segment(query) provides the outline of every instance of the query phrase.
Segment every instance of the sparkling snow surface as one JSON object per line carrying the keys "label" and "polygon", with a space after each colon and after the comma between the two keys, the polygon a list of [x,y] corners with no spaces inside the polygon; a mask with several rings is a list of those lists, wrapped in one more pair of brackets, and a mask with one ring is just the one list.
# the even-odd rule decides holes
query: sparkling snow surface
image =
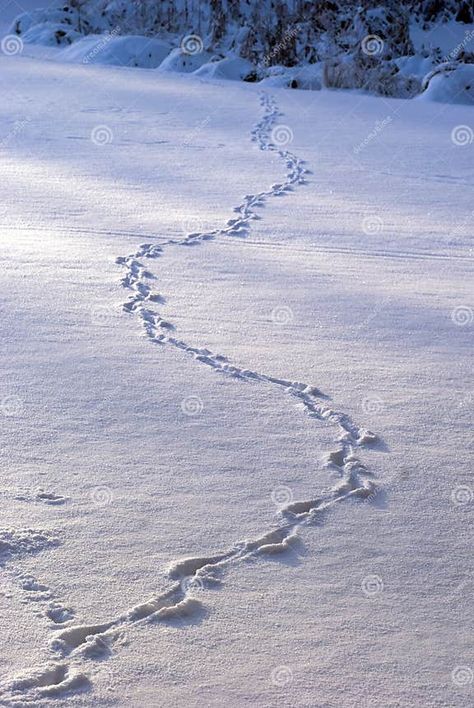
{"label": "sparkling snow surface", "polygon": [[257,86],[142,70],[62,64],[24,56],[0,56],[2,191],[1,216],[1,366],[0,703],[7,705],[230,706],[472,706],[474,701],[472,631],[474,484],[470,459],[474,312],[472,252],[474,166],[472,107],[375,98],[351,92],[260,90]]}

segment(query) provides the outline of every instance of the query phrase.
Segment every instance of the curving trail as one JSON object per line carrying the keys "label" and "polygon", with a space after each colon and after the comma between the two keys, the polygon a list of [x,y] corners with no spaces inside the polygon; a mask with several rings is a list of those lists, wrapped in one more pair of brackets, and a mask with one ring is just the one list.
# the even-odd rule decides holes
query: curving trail
{"label": "curving trail", "polygon": [[167,249],[190,246],[220,237],[247,235],[252,220],[260,218],[256,210],[274,197],[284,195],[305,182],[304,162],[272,141],[272,131],[280,114],[273,98],[263,94],[261,101],[263,116],[251,133],[260,150],[277,152],[287,169],[285,179],[263,192],[246,195],[224,227],[210,231],[189,234],[181,240],[170,240],[160,245],[145,242],[133,254],[118,258],[117,262],[126,269],[121,285],[131,293],[122,308],[140,319],[145,335],[151,342],[181,350],[193,357],[199,364],[211,367],[218,373],[273,388],[276,394],[284,393],[299,400],[310,417],[332,426],[336,431],[335,448],[327,457],[327,465],[339,473],[340,481],[328,492],[310,499],[290,502],[281,508],[274,527],[256,539],[238,541],[229,549],[201,557],[178,560],[169,568],[170,587],[166,592],[152,597],[100,624],[64,625],[55,632],[50,647],[57,659],[46,666],[0,684],[0,693],[9,701],[21,699],[27,703],[69,691],[88,687],[93,669],[91,662],[106,659],[111,653],[111,648],[127,626],[153,621],[185,620],[203,611],[201,603],[195,596],[197,590],[219,584],[225,571],[229,566],[267,555],[284,552],[296,543],[298,529],[319,520],[325,512],[340,503],[352,498],[366,498],[377,491],[370,473],[357,457],[357,450],[376,441],[376,435],[360,427],[348,416],[330,405],[327,398],[315,386],[277,378],[265,373],[234,365],[222,354],[191,346],[176,336],[174,325],[159,314],[158,307],[164,298],[152,288],[154,276],[142,262],[164,256]]}

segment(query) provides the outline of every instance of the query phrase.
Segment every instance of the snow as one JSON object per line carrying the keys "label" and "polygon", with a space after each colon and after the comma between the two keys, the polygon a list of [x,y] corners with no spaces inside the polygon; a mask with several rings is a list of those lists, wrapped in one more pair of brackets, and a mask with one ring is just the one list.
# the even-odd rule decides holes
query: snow
{"label": "snow", "polygon": [[194,72],[196,76],[209,79],[219,79],[242,80],[249,76],[255,71],[255,67],[248,61],[239,57],[234,57],[230,56],[223,59],[206,63]]}
{"label": "snow", "polygon": [[323,83],[322,75],[323,71],[321,64],[311,65],[291,68],[275,66],[270,68],[268,71],[269,76],[260,81],[260,85],[268,87],[289,88],[307,90],[321,90]]}
{"label": "snow", "polygon": [[410,27],[410,36],[414,45],[415,51],[419,52],[423,49],[439,49],[443,57],[447,59],[454,59],[460,51],[465,50],[471,53],[474,49],[474,34],[472,25],[468,25],[452,20],[447,22],[441,23],[425,29],[418,23],[412,23]]}
{"label": "snow", "polygon": [[[218,3],[208,0],[195,4],[176,0],[164,0],[160,3],[119,0],[75,0],[71,3],[54,0],[49,6],[40,8],[37,2],[28,1],[23,13],[17,17],[7,11],[10,22],[10,45],[15,48],[14,42],[50,47],[65,46],[65,60],[160,69],[165,72],[197,73],[201,78],[261,81],[263,86],[280,88],[287,87],[319,91],[323,85],[329,88],[355,89],[378,95],[410,99],[420,94],[428,75],[443,62],[456,62],[463,66],[473,61],[474,24],[472,15],[466,2],[460,9],[455,2],[414,4],[409,0],[371,8],[354,2],[324,4],[262,1],[259,6],[251,3]],[[453,91],[448,91],[445,98],[435,100],[448,100]]]}
{"label": "snow", "polygon": [[21,55],[0,57],[3,186],[2,241],[2,434],[0,563],[1,701],[7,705],[138,705],[444,706],[472,706],[472,473],[468,454],[471,435],[473,298],[472,283],[472,107],[372,97],[349,92],[284,90],[240,82],[119,67],[49,61]]}
{"label": "snow", "polygon": [[90,35],[81,39],[63,50],[58,57],[58,61],[66,61],[147,68],[157,68],[170,52],[171,47],[168,43],[147,37],[135,36],[127,36],[123,37],[110,35]]}
{"label": "snow", "polygon": [[432,77],[428,76],[426,80],[427,84],[426,91],[419,97],[421,99],[452,104],[459,104],[474,105],[474,65],[469,64],[467,65],[457,65],[453,67],[448,65],[442,65],[434,71]]}
{"label": "snow", "polygon": [[[10,8],[15,8],[15,14],[7,11],[11,25],[8,30],[13,34],[20,32],[22,35],[33,31],[30,41],[41,43],[40,39],[35,39],[36,36],[40,37],[42,28],[50,27],[51,28],[66,30],[71,29],[61,22],[68,15],[58,5],[50,7],[45,7],[44,3],[31,3],[26,7],[22,7],[21,9],[26,11],[19,12],[20,8],[15,4],[10,5]],[[77,38],[80,34],[72,30]],[[37,29],[37,36],[35,33]]]}
{"label": "snow", "polygon": [[35,25],[23,33],[22,40],[26,43],[36,44],[42,46],[50,46],[54,47],[62,45],[67,45],[81,39],[81,35],[73,30],[66,29],[60,23],[48,22],[35,24]]}
{"label": "snow", "polygon": [[161,63],[158,70],[165,72],[190,73],[194,72],[204,64],[208,63],[212,58],[213,55],[203,49],[195,53],[188,53],[179,47],[172,50],[166,58]]}

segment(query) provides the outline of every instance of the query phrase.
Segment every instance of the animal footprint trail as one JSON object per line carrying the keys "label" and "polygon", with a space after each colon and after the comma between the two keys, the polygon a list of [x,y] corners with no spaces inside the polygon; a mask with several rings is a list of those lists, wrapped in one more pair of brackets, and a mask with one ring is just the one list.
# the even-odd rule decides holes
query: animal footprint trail
{"label": "animal footprint trail", "polygon": [[31,574],[21,572],[14,568],[9,567],[10,561],[16,557],[24,557],[28,555],[34,555],[48,548],[53,548],[59,544],[59,540],[51,532],[40,529],[10,529],[0,529],[0,568],[2,575],[0,593],[8,597],[15,597],[19,602],[29,605],[35,615],[46,618],[54,625],[62,625],[72,619],[74,615],[73,610],[63,605],[56,597],[51,589]]}
{"label": "animal footprint trail", "polygon": [[176,348],[190,355],[199,363],[210,367],[218,373],[254,384],[273,388],[275,393],[291,395],[308,416],[333,427],[336,432],[335,449],[327,454],[326,465],[338,474],[339,480],[330,491],[311,499],[292,501],[281,507],[274,527],[257,538],[238,541],[231,548],[205,556],[178,560],[169,569],[170,588],[101,623],[76,625],[69,623],[56,630],[50,644],[50,649],[56,657],[56,663],[29,672],[0,685],[0,694],[14,701],[19,698],[29,701],[90,687],[90,675],[84,672],[87,666],[93,671],[91,662],[108,658],[112,648],[117,649],[121,635],[126,628],[151,622],[185,623],[204,610],[199,593],[220,584],[225,570],[231,566],[250,562],[266,556],[297,550],[298,530],[321,519],[326,512],[340,503],[353,498],[366,498],[377,490],[368,470],[356,455],[356,449],[366,447],[376,440],[375,434],[359,426],[347,415],[331,406],[327,397],[313,385],[284,379],[232,364],[226,357],[207,348],[192,346],[175,335],[175,326],[160,315],[156,306],[165,301],[163,295],[154,291],[153,285],[157,278],[143,262],[164,256],[168,249],[197,245],[219,237],[246,236],[253,220],[261,218],[256,211],[274,197],[290,194],[294,187],[304,183],[307,171],[303,162],[291,152],[280,148],[271,139],[272,130],[280,114],[273,98],[262,94],[263,116],[252,131],[252,139],[262,151],[271,151],[277,153],[287,168],[285,180],[272,185],[268,190],[245,196],[223,228],[187,234],[183,239],[171,239],[160,244],[142,243],[135,253],[117,258],[116,262],[126,269],[121,283],[131,294],[123,309],[141,320],[145,336],[152,343]]}
{"label": "animal footprint trail", "polygon": [[110,655],[112,646],[122,631],[128,626],[154,622],[184,621],[197,615],[202,609],[202,602],[195,596],[200,590],[211,589],[221,582],[220,576],[227,567],[266,555],[280,554],[296,546],[298,528],[314,521],[316,517],[337,503],[355,494],[360,495],[361,487],[355,482],[345,490],[337,489],[317,499],[291,503],[282,508],[281,513],[284,523],[256,539],[237,542],[232,548],[225,552],[210,556],[183,559],[172,564],[168,572],[169,579],[176,581],[169,589],[136,605],[117,617],[99,624],[69,626],[56,632],[49,647],[63,661],[69,658],[70,664],[62,664],[71,676],[82,675],[80,670],[84,660],[104,659]]}
{"label": "animal footprint trail", "polygon": [[340,480],[327,495],[313,499],[291,502],[280,510],[278,526],[257,539],[240,541],[227,551],[204,558],[191,558],[175,563],[169,571],[170,578],[180,581],[171,590],[146,602],[113,621],[106,633],[126,624],[151,619],[162,620],[183,615],[198,608],[192,592],[198,587],[209,587],[220,582],[220,574],[227,566],[264,555],[285,552],[297,541],[297,531],[301,526],[311,523],[324,512],[340,502],[353,497],[366,497],[374,493],[375,487],[369,472],[356,456],[356,449],[373,443],[376,439],[375,434],[357,425],[345,414],[334,409],[319,389],[306,383],[290,381],[232,364],[224,355],[213,352],[208,347],[195,347],[174,335],[175,327],[154,308],[154,304],[164,300],[163,296],[153,292],[152,283],[155,278],[143,263],[144,259],[155,259],[163,256],[168,248],[197,245],[220,237],[246,236],[253,220],[261,218],[256,211],[272,198],[291,193],[294,187],[304,183],[306,172],[305,163],[288,150],[281,149],[272,140],[272,131],[280,114],[274,98],[262,94],[263,117],[252,131],[252,139],[262,151],[276,152],[287,168],[286,178],[281,182],[273,184],[268,190],[246,195],[234,209],[235,216],[227,221],[224,227],[208,231],[191,233],[181,239],[171,239],[161,244],[143,243],[135,253],[116,260],[127,269],[121,284],[133,292],[123,307],[125,311],[136,314],[142,321],[145,336],[153,343],[171,346],[187,353],[200,363],[212,368],[218,373],[253,383],[272,387],[295,398],[308,416],[335,427],[337,448],[327,455],[327,465],[339,474]]}
{"label": "animal footprint trail", "polygon": [[151,283],[155,278],[141,262],[143,258],[153,259],[162,256],[168,247],[193,245],[222,236],[231,236],[247,234],[252,220],[260,218],[255,210],[263,206],[270,198],[288,193],[296,185],[304,184],[307,171],[305,163],[290,151],[281,149],[272,141],[272,131],[280,114],[274,98],[263,93],[260,100],[264,113],[262,118],[252,131],[252,139],[262,151],[276,152],[288,169],[284,182],[273,184],[269,190],[247,195],[234,211],[238,216],[228,220],[224,228],[189,234],[182,239],[171,239],[159,245],[151,243],[143,243],[134,254],[118,258],[116,262],[126,267],[126,273],[122,280],[122,285],[133,293],[123,307],[126,312],[135,313],[142,321],[145,336],[154,343],[172,346],[189,354],[201,363],[213,368],[216,372],[236,378],[265,384],[284,391],[299,400],[308,415],[336,426],[338,430],[338,449],[329,454],[328,462],[343,471],[344,484],[355,475],[360,480],[361,489],[371,493],[374,487],[365,470],[354,455],[354,449],[375,442],[376,436],[371,431],[358,427],[347,415],[333,409],[325,402],[325,398],[317,388],[307,384],[280,379],[246,368],[235,366],[224,356],[213,352],[205,347],[195,347],[173,335],[175,327],[153,308],[153,304],[163,301],[163,296],[153,292]]}

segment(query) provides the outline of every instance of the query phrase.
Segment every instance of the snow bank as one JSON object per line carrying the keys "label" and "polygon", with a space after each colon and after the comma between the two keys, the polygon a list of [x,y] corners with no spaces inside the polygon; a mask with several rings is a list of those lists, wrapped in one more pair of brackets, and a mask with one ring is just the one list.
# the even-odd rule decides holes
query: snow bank
{"label": "snow bank", "polygon": [[[158,68],[165,72],[194,73],[206,78],[257,81],[261,78],[266,86],[318,90],[322,87],[357,89],[374,94],[402,98],[411,98],[421,93],[423,78],[442,62],[455,61],[459,64],[474,62],[474,15],[465,2],[460,8],[458,1],[415,3],[411,0],[374,5],[353,0],[334,0],[330,3],[260,2],[235,2],[217,3],[213,0],[191,3],[180,0],[164,0],[158,3],[120,0],[51,0],[52,6],[27,12],[16,19],[9,31],[29,43],[54,46],[75,46],[63,57],[68,61],[74,61]],[[433,85],[443,96],[434,100],[470,102],[469,88],[452,86],[446,94],[447,79],[437,79]]]}
{"label": "snow bank", "polygon": [[421,80],[431,71],[432,71],[435,65],[433,58],[429,57],[425,57],[418,55],[412,55],[414,56],[404,57],[394,60],[394,63],[398,68],[400,75],[407,77],[416,76]]}
{"label": "snow bank", "polygon": [[70,44],[82,36],[76,28],[78,16],[77,11],[71,8],[46,8],[32,10],[19,15],[12,24],[9,30],[10,34],[20,35],[25,43],[29,43],[50,46]]}
{"label": "snow bank", "polygon": [[474,105],[474,64],[457,65],[447,64],[443,64],[438,67],[425,78],[424,85],[424,91],[420,97],[421,99],[445,103]]}
{"label": "snow bank", "polygon": [[212,59],[212,55],[204,50],[197,53],[189,53],[184,51],[180,48],[174,48],[159,66],[159,70],[167,72],[189,73],[197,70],[204,64],[208,63]]}
{"label": "snow bank", "polygon": [[255,74],[255,66],[248,61],[239,57],[228,57],[220,60],[208,62],[200,67],[194,74],[202,78],[239,80],[245,80]]}
{"label": "snow bank", "polygon": [[164,41],[140,36],[115,36],[111,33],[102,35],[90,35],[83,38],[61,51],[60,57],[63,61],[86,64],[90,63],[148,68],[157,68],[170,51],[171,46]]}
{"label": "snow bank", "polygon": [[49,22],[45,22],[33,26],[23,34],[23,42],[45,46],[54,46],[69,45],[82,37],[79,33],[60,23]]}
{"label": "snow bank", "polygon": [[320,90],[322,87],[322,66],[320,62],[317,64],[290,68],[281,66],[269,67],[266,73],[269,74],[260,83],[265,86],[273,87],[296,88],[306,90]]}
{"label": "snow bank", "polygon": [[9,33],[16,34],[24,36],[25,33],[33,27],[45,23],[50,23],[67,24],[68,13],[63,10],[50,8],[52,9],[38,9],[23,13],[18,15],[10,27]]}

